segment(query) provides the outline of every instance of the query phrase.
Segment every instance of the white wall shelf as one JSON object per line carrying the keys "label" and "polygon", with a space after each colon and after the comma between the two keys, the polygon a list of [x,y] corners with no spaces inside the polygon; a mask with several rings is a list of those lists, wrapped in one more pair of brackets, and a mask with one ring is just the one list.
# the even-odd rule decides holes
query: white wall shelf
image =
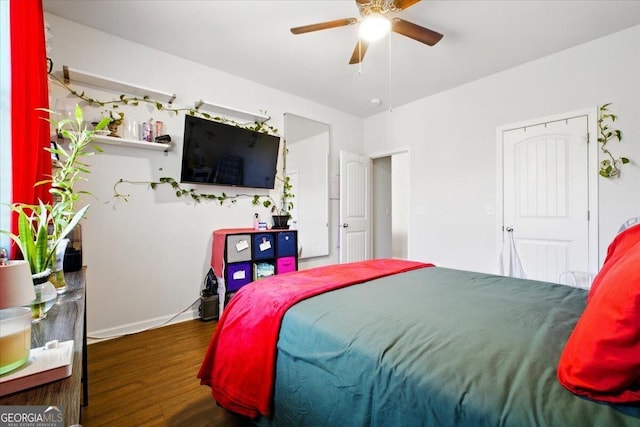
{"label": "white wall shelf", "polygon": [[[175,94],[159,91],[101,76],[91,73],[74,69],[64,64],[62,72],[55,72],[64,80],[65,84],[74,83],[105,89],[127,95],[134,95],[142,98],[147,97],[152,100],[163,102],[171,105],[176,98]],[[261,123],[270,120],[270,116],[258,113],[242,110],[202,100],[200,100],[194,103],[194,109],[215,113],[219,113],[223,117],[228,116],[239,119],[245,119],[255,122]]]}
{"label": "white wall shelf", "polygon": [[203,110],[221,113],[222,116],[228,115],[232,117],[246,119],[257,122],[264,122],[270,119],[270,117],[262,114],[240,110],[222,105],[213,103],[212,102],[200,100],[196,102],[194,106],[196,110]]}
{"label": "white wall shelf", "polygon": [[76,70],[64,65],[62,73],[62,77],[67,84],[73,82],[106,89],[123,94],[129,94],[144,98],[148,97],[149,99],[172,104],[176,97],[176,95],[147,88],[123,82],[113,79],[82,71]]}
{"label": "white wall shelf", "polygon": [[94,141],[100,144],[116,145],[128,147],[145,149],[150,150],[163,151],[167,152],[171,150],[174,144],[170,143],[159,143],[128,139],[116,137],[105,136],[99,135],[95,135]]}

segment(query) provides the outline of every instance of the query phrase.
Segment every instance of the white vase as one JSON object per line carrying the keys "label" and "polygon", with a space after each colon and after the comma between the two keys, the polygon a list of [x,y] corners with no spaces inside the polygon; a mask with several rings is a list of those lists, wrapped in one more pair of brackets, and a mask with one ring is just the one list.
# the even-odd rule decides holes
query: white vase
{"label": "white vase", "polygon": [[64,257],[67,247],[70,242],[70,239],[66,238],[61,240],[56,248],[56,258],[54,266],[53,271],[49,279],[53,284],[58,294],[63,294],[66,290],[66,282],[64,276],[63,263],[64,265]]}
{"label": "white vase", "polygon": [[47,313],[55,303],[57,298],[57,292],[55,287],[49,280],[51,272],[50,270],[46,270],[46,271],[32,276],[34,283],[34,290],[37,297],[28,305],[31,307],[32,319],[33,322],[37,322],[45,318]]}

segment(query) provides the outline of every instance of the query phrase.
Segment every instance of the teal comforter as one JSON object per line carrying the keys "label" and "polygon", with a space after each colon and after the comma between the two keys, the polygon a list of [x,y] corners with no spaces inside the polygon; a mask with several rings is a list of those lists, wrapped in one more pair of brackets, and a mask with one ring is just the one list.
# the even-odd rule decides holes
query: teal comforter
{"label": "teal comforter", "polygon": [[289,309],[283,320],[278,345],[273,418],[260,420],[260,424],[280,426],[470,426],[640,426],[640,408],[601,404],[578,397],[565,390],[556,380],[556,366],[564,344],[585,306],[586,291],[559,285],[435,267],[417,270],[326,293],[301,302]]}

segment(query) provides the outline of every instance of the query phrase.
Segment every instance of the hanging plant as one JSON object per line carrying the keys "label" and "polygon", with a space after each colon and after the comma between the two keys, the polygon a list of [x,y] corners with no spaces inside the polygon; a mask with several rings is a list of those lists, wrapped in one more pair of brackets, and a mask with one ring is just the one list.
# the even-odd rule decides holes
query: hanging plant
{"label": "hanging plant", "polygon": [[222,206],[226,202],[234,204],[241,198],[251,198],[254,206],[262,206],[270,209],[272,213],[276,213],[289,216],[289,212],[293,209],[293,203],[290,199],[294,197],[289,177],[285,177],[283,181],[283,191],[280,204],[269,195],[255,195],[240,193],[230,195],[223,192],[219,194],[198,192],[192,188],[188,189],[183,188],[174,178],[168,177],[162,177],[157,181],[134,181],[122,179],[118,180],[114,185],[114,199],[121,199],[127,202],[130,195],[121,193],[117,190],[120,184],[147,185],[154,190],[161,186],[166,185],[170,186],[174,191],[175,196],[179,198],[187,197],[197,203],[208,201],[216,202]]}
{"label": "hanging plant", "polygon": [[598,128],[598,140],[601,150],[608,158],[601,161],[599,174],[604,177],[609,178],[619,176],[621,166],[630,162],[629,158],[623,157],[615,158],[607,147],[607,143],[612,140],[617,139],[619,143],[622,139],[622,134],[620,130],[611,128],[610,125],[617,120],[617,116],[609,112],[608,108],[611,103],[603,104],[599,109]]}
{"label": "hanging plant", "polygon": [[[104,107],[115,109],[122,105],[138,106],[142,103],[152,105],[158,111],[165,111],[176,115],[183,113],[222,123],[230,124],[235,126],[249,129],[257,132],[277,134],[278,129],[268,124],[266,120],[262,122],[242,123],[224,117],[212,115],[203,111],[195,107],[188,107],[176,108],[170,103],[166,103],[153,99],[148,96],[139,97],[122,94],[116,99],[106,100],[102,100],[89,96],[83,91],[78,91],[74,89],[57,76],[51,72],[52,68],[52,63],[49,72],[49,76],[50,80],[68,90],[70,94],[82,100],[91,106]],[[265,114],[264,110],[259,112]]]}
{"label": "hanging plant", "polygon": [[[234,194],[230,195],[223,192],[219,194],[198,192],[193,189],[183,189],[173,177],[162,177],[157,181],[133,181],[121,178],[113,185],[114,193],[113,198],[128,201],[129,195],[118,192],[118,186],[122,184],[149,185],[151,189],[156,189],[162,185],[169,185],[175,192],[176,197],[188,197],[198,203],[205,201],[214,201],[222,205],[226,202],[235,203],[241,198],[252,198],[252,205],[261,205],[266,208],[270,208],[272,212],[289,216],[293,206],[292,198],[294,197],[290,180],[286,175],[286,147],[285,150],[285,161],[283,167],[283,178],[276,177],[282,182],[282,191],[277,201],[269,195]],[[196,107],[175,108],[171,103],[164,103],[146,96],[140,97],[122,94],[116,99],[102,100],[89,96],[83,91],[77,91],[51,72],[52,68],[52,62],[49,71],[49,76],[52,81],[66,89],[71,94],[79,98],[91,106],[107,107],[108,115],[113,121],[124,118],[124,113],[116,111],[121,105],[138,106],[142,103],[153,105],[159,111],[165,111],[176,114],[183,113],[222,123],[228,124],[257,132],[278,135],[278,129],[267,123],[269,119],[262,121],[257,121],[249,123],[241,123],[225,117],[215,116],[200,110]],[[266,115],[266,112],[261,110],[260,113]]]}

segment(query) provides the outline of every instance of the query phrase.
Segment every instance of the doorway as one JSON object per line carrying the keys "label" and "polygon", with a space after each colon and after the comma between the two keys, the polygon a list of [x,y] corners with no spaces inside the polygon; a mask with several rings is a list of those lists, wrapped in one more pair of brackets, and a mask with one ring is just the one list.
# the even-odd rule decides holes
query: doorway
{"label": "doorway", "polygon": [[340,263],[350,262],[372,258],[389,258],[410,259],[410,173],[409,150],[403,150],[391,153],[385,153],[367,157],[341,151],[340,201]]}
{"label": "doorway", "polygon": [[512,237],[526,278],[565,284],[568,272],[574,281],[577,276],[583,283],[574,284],[581,287],[590,287],[590,274],[597,270],[598,249],[597,238],[597,141],[589,142],[589,134],[596,122],[597,114],[595,110],[566,114],[503,127],[498,130],[499,176],[499,200],[501,216],[499,225],[500,241],[504,247]]}
{"label": "doorway", "polygon": [[373,158],[372,168],[373,208],[373,258],[392,258],[409,259],[410,190],[409,157],[407,150],[389,155]]}

